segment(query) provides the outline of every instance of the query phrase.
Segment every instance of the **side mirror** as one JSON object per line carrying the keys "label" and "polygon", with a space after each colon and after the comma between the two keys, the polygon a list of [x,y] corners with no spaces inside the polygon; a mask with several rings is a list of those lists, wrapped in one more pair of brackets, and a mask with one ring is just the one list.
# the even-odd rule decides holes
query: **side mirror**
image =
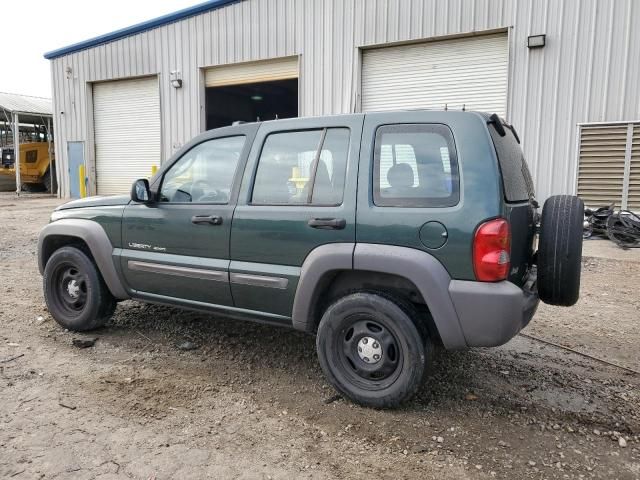
{"label": "side mirror", "polygon": [[146,179],[138,179],[133,183],[131,191],[131,200],[135,202],[142,203],[151,203],[152,196],[150,190],[149,181]]}

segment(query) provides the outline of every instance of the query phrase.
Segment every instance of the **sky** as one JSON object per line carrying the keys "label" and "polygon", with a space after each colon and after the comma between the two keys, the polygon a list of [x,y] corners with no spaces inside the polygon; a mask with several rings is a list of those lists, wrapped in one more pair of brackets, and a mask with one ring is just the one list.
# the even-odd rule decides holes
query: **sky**
{"label": "sky", "polygon": [[0,68],[0,92],[5,92],[46,97],[51,97],[50,62],[42,56],[46,52],[91,38],[200,3],[205,0],[33,0],[11,1],[2,1],[0,8],[1,29],[0,34],[2,48]]}

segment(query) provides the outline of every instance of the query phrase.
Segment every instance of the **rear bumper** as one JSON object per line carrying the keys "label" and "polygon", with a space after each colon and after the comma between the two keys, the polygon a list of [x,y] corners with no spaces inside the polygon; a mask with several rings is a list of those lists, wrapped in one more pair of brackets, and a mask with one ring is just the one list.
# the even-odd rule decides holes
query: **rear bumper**
{"label": "rear bumper", "polygon": [[507,281],[488,283],[469,281],[451,280],[449,287],[449,292],[454,305],[465,340],[469,347],[490,347],[504,344],[512,338],[529,323],[537,309],[539,302],[535,283],[531,282],[523,289]]}

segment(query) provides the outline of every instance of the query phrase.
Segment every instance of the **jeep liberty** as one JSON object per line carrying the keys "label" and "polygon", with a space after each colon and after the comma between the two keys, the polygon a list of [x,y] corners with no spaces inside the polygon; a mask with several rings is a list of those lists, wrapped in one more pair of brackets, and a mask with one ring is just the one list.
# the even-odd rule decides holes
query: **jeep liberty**
{"label": "jeep liberty", "polygon": [[503,345],[529,323],[540,301],[569,307],[578,300],[582,243],[583,202],[575,196],[564,195],[549,197],[539,215],[532,180],[515,129],[493,114],[446,111],[406,111],[289,119],[223,127],[199,135],[169,159],[151,179],[136,180],[130,195],[81,199],[59,206],[39,236],[38,258],[47,306],[54,319],[66,329],[84,331],[101,327],[113,314],[117,301],[128,299],[164,304],[289,327],[316,335],[317,355],[329,382],[343,395],[360,405],[391,408],[410,398],[420,386],[435,346],[450,350]]}

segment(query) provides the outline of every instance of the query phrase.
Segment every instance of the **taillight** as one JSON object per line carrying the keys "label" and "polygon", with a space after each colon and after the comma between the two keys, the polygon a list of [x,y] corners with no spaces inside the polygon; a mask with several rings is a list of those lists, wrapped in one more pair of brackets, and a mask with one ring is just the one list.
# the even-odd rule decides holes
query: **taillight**
{"label": "taillight", "polygon": [[475,234],[473,246],[473,263],[476,280],[490,282],[503,280],[507,278],[510,270],[510,256],[511,236],[509,224],[505,219],[495,219],[482,224],[477,230]]}

